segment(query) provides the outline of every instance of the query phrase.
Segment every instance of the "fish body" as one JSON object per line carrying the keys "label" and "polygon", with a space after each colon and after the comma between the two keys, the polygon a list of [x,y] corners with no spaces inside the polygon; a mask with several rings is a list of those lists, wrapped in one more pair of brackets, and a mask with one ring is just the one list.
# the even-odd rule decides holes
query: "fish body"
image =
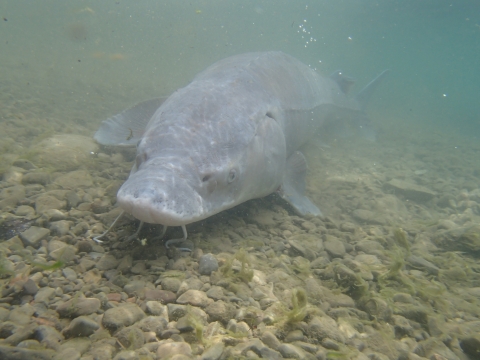
{"label": "fish body", "polygon": [[323,76],[293,57],[282,52],[260,52],[236,55],[217,62],[196,76],[190,84],[176,91],[166,99],[151,99],[103,122],[94,137],[99,143],[107,145],[137,145],[136,159],[129,177],[117,192],[117,202],[120,207],[141,221],[168,226],[181,226],[201,220],[251,199],[262,197],[277,191],[300,214],[321,215],[320,209],[305,195],[306,160],[298,149],[327,124],[343,119],[364,119],[365,104],[384,72],[355,97],[349,97],[347,93],[352,81],[338,72],[329,77]]}

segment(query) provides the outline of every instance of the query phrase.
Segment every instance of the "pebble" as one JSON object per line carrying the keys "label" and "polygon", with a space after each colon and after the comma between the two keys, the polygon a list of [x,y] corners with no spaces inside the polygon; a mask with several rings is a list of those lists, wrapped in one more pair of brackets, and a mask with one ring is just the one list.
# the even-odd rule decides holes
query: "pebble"
{"label": "pebble", "polygon": [[43,228],[35,226],[31,226],[30,228],[21,233],[20,233],[19,237],[23,242],[25,246],[31,246],[35,248],[39,248],[41,240],[45,239],[50,233],[50,230]]}
{"label": "pebble", "polygon": [[219,341],[218,341],[206,349],[201,356],[200,360],[218,360],[222,354],[224,350],[225,346],[223,342]]}
{"label": "pebble", "polygon": [[343,242],[333,237],[329,236],[328,236],[326,240],[325,242],[324,240],[324,247],[325,249],[329,254],[332,258],[342,258],[346,254],[346,250],[344,245]]}
{"label": "pebble", "polygon": [[41,302],[47,304],[48,304],[50,300],[54,298],[55,294],[55,289],[54,289],[50,287],[44,287],[40,289],[39,289],[36,294],[34,298],[36,303],[37,302]]}
{"label": "pebble", "polygon": [[133,326],[122,328],[122,329],[115,334],[115,336],[119,342],[124,348],[131,349],[135,350],[141,348],[145,343],[145,336],[142,330],[138,328]]}
{"label": "pebble", "polygon": [[178,297],[177,302],[179,304],[188,304],[193,306],[197,306],[203,308],[210,304],[213,300],[209,299],[206,294],[202,291],[196,290],[187,290],[187,291]]}
{"label": "pebble", "polygon": [[62,332],[66,338],[75,337],[88,337],[94,333],[100,326],[93,320],[85,316],[79,316],[71,321],[68,327]]}
{"label": "pebble", "polygon": [[50,349],[42,350],[34,350],[21,348],[17,347],[3,346],[0,345],[0,359],[11,360],[51,360],[55,355],[55,351]]}
{"label": "pebble", "polygon": [[280,353],[284,358],[299,359],[305,359],[306,357],[306,353],[300,348],[292,344],[282,344],[279,348],[278,350]]}
{"label": "pebble", "polygon": [[165,277],[161,279],[161,283],[162,289],[170,291],[174,293],[177,293],[179,290],[181,285],[181,281],[177,278],[171,277]]}
{"label": "pebble", "polygon": [[51,222],[49,227],[52,232],[57,235],[60,236],[66,235],[69,231],[73,223],[71,221],[63,220],[58,220],[60,221]]}
{"label": "pebble", "polygon": [[109,309],[104,314],[102,322],[103,326],[113,332],[123,327],[132,325],[146,316],[142,309],[138,305],[130,303],[126,303],[119,306],[115,308]]}
{"label": "pebble", "polygon": [[99,299],[95,298],[84,298],[80,297],[78,298],[74,298],[65,302],[57,307],[56,310],[61,317],[69,317],[74,318],[83,315],[89,315],[99,310],[101,303]]}
{"label": "pebble", "polygon": [[329,338],[344,344],[345,339],[342,333],[339,331],[338,326],[335,320],[327,316],[320,317],[316,316],[308,323],[308,328],[307,330],[308,336],[318,342],[320,342],[325,338]]}
{"label": "pebble", "polygon": [[116,258],[116,257],[110,254],[104,254],[98,261],[96,265],[96,268],[101,271],[104,271],[116,268],[118,266],[119,262]]}
{"label": "pebble", "polygon": [[188,357],[192,356],[192,350],[189,344],[185,342],[169,342],[160,345],[157,350],[157,355],[159,359],[166,359],[178,354],[187,356]]}
{"label": "pebble", "polygon": [[145,299],[148,300],[155,300],[159,301],[163,304],[167,304],[175,302],[176,298],[176,294],[170,291],[165,290],[153,289],[146,289],[144,295],[145,293]]}
{"label": "pebble", "polygon": [[213,271],[217,271],[219,266],[217,260],[213,254],[209,253],[200,257],[199,262],[198,272],[202,275],[210,275]]}
{"label": "pebble", "polygon": [[389,191],[393,191],[397,194],[401,194],[406,198],[418,202],[425,202],[431,199],[436,196],[436,193],[425,187],[402,180],[397,179],[392,179],[383,186]]}
{"label": "pebble", "polygon": [[35,200],[35,209],[37,214],[42,214],[46,211],[52,209],[62,209],[66,208],[66,204],[67,204],[65,200],[59,200],[57,197],[50,195],[45,194],[40,196]]}

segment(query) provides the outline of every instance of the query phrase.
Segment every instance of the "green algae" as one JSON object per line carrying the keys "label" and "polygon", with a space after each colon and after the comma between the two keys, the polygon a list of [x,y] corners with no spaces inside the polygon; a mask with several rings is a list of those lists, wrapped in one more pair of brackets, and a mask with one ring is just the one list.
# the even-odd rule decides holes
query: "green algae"
{"label": "green algae", "polygon": [[293,290],[291,299],[292,303],[292,309],[286,313],[286,322],[290,324],[300,322],[304,320],[307,314],[307,308],[308,302],[307,295],[304,289],[300,288]]}
{"label": "green algae", "polygon": [[194,313],[191,306],[187,304],[187,312],[186,316],[187,324],[193,328],[193,334],[194,332],[196,338],[199,343],[204,344],[206,343],[204,336],[204,325],[202,320],[198,315]]}
{"label": "green algae", "polygon": [[[223,266],[219,269],[221,273],[225,278],[230,279],[234,281],[241,281],[245,283],[250,282],[253,278],[254,273],[251,261],[247,253],[244,248],[240,248],[233,256],[226,260]],[[238,271],[235,270],[233,265],[235,260],[239,261],[241,265]]]}
{"label": "green algae", "polygon": [[406,250],[407,256],[410,255],[410,244],[407,238],[407,235],[405,231],[401,228],[395,228],[393,232],[394,239],[397,244],[401,247]]}

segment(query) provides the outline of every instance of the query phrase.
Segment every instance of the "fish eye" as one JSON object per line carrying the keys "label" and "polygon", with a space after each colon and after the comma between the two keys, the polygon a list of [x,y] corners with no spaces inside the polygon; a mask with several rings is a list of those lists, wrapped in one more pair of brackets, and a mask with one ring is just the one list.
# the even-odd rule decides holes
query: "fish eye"
{"label": "fish eye", "polygon": [[228,177],[228,183],[232,183],[236,178],[236,171],[237,170],[234,169],[230,170]]}

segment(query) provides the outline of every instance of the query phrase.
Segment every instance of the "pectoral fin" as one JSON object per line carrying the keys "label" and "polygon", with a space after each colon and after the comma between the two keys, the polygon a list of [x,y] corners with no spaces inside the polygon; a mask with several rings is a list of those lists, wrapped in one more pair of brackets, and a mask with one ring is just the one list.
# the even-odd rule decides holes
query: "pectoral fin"
{"label": "pectoral fin", "polygon": [[322,214],[319,208],[314,204],[313,204],[309,198],[305,196],[307,163],[304,156],[301,152],[297,151],[291,155],[287,161],[286,173],[284,182],[279,191],[280,196],[290,204],[298,214],[304,216],[306,215],[321,216]]}
{"label": "pectoral fin", "polygon": [[131,146],[135,146],[141,138],[144,132],[146,126],[155,112],[165,100],[165,98],[156,98],[141,102],[126,110],[108,119],[103,121],[94,136],[94,138],[100,145],[115,146],[122,146],[126,147]]}

